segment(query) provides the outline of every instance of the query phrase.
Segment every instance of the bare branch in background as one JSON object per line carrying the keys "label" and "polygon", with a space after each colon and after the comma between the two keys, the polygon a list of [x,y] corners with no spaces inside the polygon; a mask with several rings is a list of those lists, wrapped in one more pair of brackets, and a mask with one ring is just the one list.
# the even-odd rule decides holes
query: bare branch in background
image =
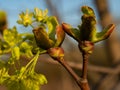
{"label": "bare branch in background", "polygon": [[[104,67],[100,66],[92,65],[89,64],[88,66],[88,70],[92,72],[93,70],[93,72],[97,72],[109,74],[119,74],[120,72],[120,68],[119,70],[120,66],[120,65],[115,68]],[[68,64],[73,68],[80,70],[82,70],[82,64],[80,63],[76,63],[71,61],[67,61]],[[55,61],[52,61],[52,60],[48,58],[47,60],[39,60],[46,63],[55,64],[59,65],[60,64]]]}
{"label": "bare branch in background", "polygon": [[[119,43],[117,35],[115,31],[114,32],[111,36],[106,42],[105,44],[106,46],[106,50],[108,54],[108,59],[111,65],[116,63],[120,61],[120,52],[119,54],[120,48],[120,43]],[[94,0],[99,14],[101,22],[102,27],[104,27],[109,24],[112,23],[113,23],[113,19],[111,15],[108,7],[108,3],[107,0]]]}
{"label": "bare branch in background", "polygon": [[[119,69],[120,67],[118,66],[120,66],[118,62],[120,62],[120,52],[119,54],[120,48],[120,43],[117,36],[116,32],[114,30],[114,32],[109,39],[105,42],[105,46],[106,46],[105,48],[107,52],[108,62],[110,65],[117,65],[115,70],[113,67],[113,71],[117,72],[116,71],[119,72],[115,74],[117,75],[111,74],[113,73],[109,74],[106,74],[104,77],[104,79],[102,76],[99,82],[98,80],[99,84],[97,87],[97,90],[104,90],[102,89],[107,90],[114,90],[112,89],[116,87],[116,82],[117,84],[119,80],[118,75],[120,70]],[[113,23],[113,19],[111,15],[108,6],[109,8],[107,0],[94,0],[98,11],[100,17],[101,23],[102,28],[111,23]],[[117,70],[118,67],[118,71]]]}
{"label": "bare branch in background", "polygon": [[[46,3],[48,7],[52,13],[52,14],[56,16],[59,22],[61,22],[60,15],[55,5],[54,6],[51,0],[45,0]],[[59,5],[60,3],[62,1],[59,1]]]}

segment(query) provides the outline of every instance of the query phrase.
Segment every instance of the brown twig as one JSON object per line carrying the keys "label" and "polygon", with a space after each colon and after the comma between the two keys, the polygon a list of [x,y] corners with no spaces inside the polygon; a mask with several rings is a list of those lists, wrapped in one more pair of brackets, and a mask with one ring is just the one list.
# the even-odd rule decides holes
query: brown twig
{"label": "brown twig", "polygon": [[[80,51],[81,51],[83,59],[82,73],[82,79],[85,81],[87,81],[87,73],[88,67],[87,69],[88,65],[88,62],[89,54],[91,54],[93,50],[94,44],[90,41],[82,40],[84,41],[80,41],[78,45]],[[88,82],[85,82],[83,86],[82,84],[82,86],[86,87],[81,90],[90,90],[90,88]]]}
{"label": "brown twig", "polygon": [[[115,68],[106,67],[102,66],[99,66],[88,64],[88,70],[90,71],[103,73],[110,74],[116,74],[120,73],[120,65],[119,65]],[[71,67],[75,69],[82,70],[82,66],[84,66],[80,63],[76,63],[71,61],[66,61],[67,64]],[[46,63],[54,64],[58,65],[58,63],[54,61],[50,60],[50,58],[46,59],[48,60],[41,60],[43,59],[39,60]]]}
{"label": "brown twig", "polygon": [[88,85],[87,78],[87,72],[88,68],[87,70],[88,64],[88,60],[89,54],[87,53],[82,52],[83,60],[82,75],[82,79],[85,81],[87,81],[83,83],[84,88],[81,90],[90,90],[89,83]]}
{"label": "brown twig", "polygon": [[75,80],[79,87],[80,86],[81,87],[80,81],[81,79],[72,69],[64,60],[63,57],[61,61],[61,59],[57,59],[58,62],[68,71]]}
{"label": "brown twig", "polygon": [[83,58],[83,62],[82,73],[82,77],[83,79],[87,79],[87,70],[88,62],[88,58],[89,54],[85,53],[82,54]]}
{"label": "brown twig", "polygon": [[78,76],[72,69],[65,61],[62,57],[62,59],[58,58],[57,61],[67,70],[74,79],[78,85],[81,90],[90,90],[87,80],[88,79],[83,79]]}

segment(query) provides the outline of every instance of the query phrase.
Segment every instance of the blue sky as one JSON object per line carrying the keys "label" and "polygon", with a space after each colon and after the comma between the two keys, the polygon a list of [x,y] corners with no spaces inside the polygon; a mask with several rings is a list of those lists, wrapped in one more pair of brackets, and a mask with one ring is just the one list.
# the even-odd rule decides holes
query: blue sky
{"label": "blue sky", "polygon": [[[45,0],[0,0],[0,10],[5,10],[7,12],[8,16],[9,27],[11,28],[12,27],[15,25],[19,28],[21,28],[21,26],[16,23],[17,19],[18,19],[18,15],[21,11],[25,11],[27,9],[33,10],[36,7],[43,9],[44,9],[48,8],[48,10],[50,9],[46,6]],[[68,22],[73,25],[76,26],[79,22],[80,24],[80,14],[81,16],[80,7],[83,5],[88,5],[95,9],[94,7],[95,7],[93,3],[93,0],[61,0],[61,3],[59,3],[59,0],[51,0],[55,3],[53,4],[56,5],[58,10],[59,10],[61,17],[64,22]],[[120,7],[119,8],[120,2],[120,0],[108,0],[109,4],[110,10],[114,18],[116,18],[120,17],[120,11],[118,11]],[[62,3],[62,7],[61,5]]]}

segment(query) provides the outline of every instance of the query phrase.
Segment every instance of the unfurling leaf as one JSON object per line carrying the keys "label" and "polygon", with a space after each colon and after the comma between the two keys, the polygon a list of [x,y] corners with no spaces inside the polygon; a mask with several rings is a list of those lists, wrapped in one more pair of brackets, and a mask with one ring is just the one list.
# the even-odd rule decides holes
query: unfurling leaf
{"label": "unfurling leaf", "polygon": [[27,9],[25,14],[23,11],[20,15],[19,13],[19,17],[20,19],[16,22],[19,24],[21,24],[25,26],[26,28],[27,26],[32,24],[32,19],[33,13],[29,13],[29,11]]}
{"label": "unfurling leaf", "polygon": [[52,58],[56,59],[60,58],[58,59],[62,59],[64,56],[64,50],[62,48],[58,47],[56,47],[48,49],[48,53]]}
{"label": "unfurling leaf", "polygon": [[83,6],[82,5],[81,10],[84,15],[95,16],[95,14],[92,8],[87,6]]}
{"label": "unfurling leaf", "polygon": [[55,41],[56,26],[58,25],[58,21],[57,21],[56,17],[52,16],[48,18],[47,21],[48,32],[49,38],[54,41]]}
{"label": "unfurling leaf", "polygon": [[65,37],[65,33],[61,26],[59,24],[56,28],[56,37],[57,37],[55,45],[56,46],[58,47],[59,45],[60,47]]}
{"label": "unfurling leaf", "polygon": [[62,25],[64,31],[69,35],[75,39],[75,40],[80,41],[80,31],[75,28],[73,28],[70,24],[64,23]]}
{"label": "unfurling leaf", "polygon": [[91,7],[86,6],[82,6],[81,10],[83,14],[81,18],[82,22],[81,25],[78,25],[78,29],[72,27],[71,25],[64,23],[62,25],[64,31],[78,42],[80,50],[83,52],[92,53],[94,44],[95,43],[108,38],[114,29],[115,27],[115,25],[113,24],[108,25],[102,32],[97,32],[96,27],[96,21],[97,23],[94,11]]}
{"label": "unfurling leaf", "polygon": [[37,28],[33,30],[34,35],[36,40],[37,45],[41,48],[43,49],[47,49],[51,48],[54,44],[54,42],[50,39],[49,38],[48,34],[47,33],[44,29],[40,27],[41,28]]}
{"label": "unfurling leaf", "polygon": [[89,16],[83,15],[82,18],[82,23],[80,29],[80,35],[81,33],[80,37],[81,41],[91,41],[94,37],[95,39],[96,31],[96,21],[94,17],[93,16]]}
{"label": "unfurling leaf", "polygon": [[48,10],[47,9],[43,11],[43,10],[36,8],[34,10],[34,17],[36,20],[36,21],[40,22],[46,19],[47,18]]}
{"label": "unfurling leaf", "polygon": [[35,71],[35,66],[39,56],[39,51],[38,51],[34,58],[25,66],[23,67],[19,70],[17,70],[17,72],[13,75],[12,75],[5,80],[4,82],[6,86],[8,89],[9,90],[39,90],[41,85],[43,85],[47,83],[47,81],[44,75],[40,74],[37,74]]}
{"label": "unfurling leaf", "polygon": [[115,27],[115,25],[113,24],[111,24],[109,25],[102,30],[102,31],[97,33],[96,36],[96,40],[93,42],[96,42],[106,39],[110,36],[113,31]]}

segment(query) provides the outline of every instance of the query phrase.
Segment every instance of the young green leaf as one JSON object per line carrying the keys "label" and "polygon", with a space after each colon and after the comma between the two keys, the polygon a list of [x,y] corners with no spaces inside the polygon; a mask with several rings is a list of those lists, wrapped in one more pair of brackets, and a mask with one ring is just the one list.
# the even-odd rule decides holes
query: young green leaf
{"label": "young green leaf", "polygon": [[92,8],[87,6],[83,6],[82,5],[81,10],[84,15],[95,16],[95,14]]}
{"label": "young green leaf", "polygon": [[70,24],[64,23],[62,25],[64,31],[69,35],[75,39],[75,40],[80,41],[80,31],[75,28],[73,28]]}
{"label": "young green leaf", "polygon": [[49,38],[54,41],[55,41],[56,26],[58,25],[58,21],[57,21],[56,17],[52,16],[48,18],[47,21],[48,32]]}
{"label": "young green leaf", "polygon": [[42,9],[35,8],[34,11],[34,19],[35,17],[36,21],[41,22],[45,20],[48,16],[47,17],[48,11],[47,9],[43,11]]}
{"label": "young green leaf", "polygon": [[18,46],[17,46],[13,48],[12,51],[12,58],[18,60],[20,59],[20,50]]}
{"label": "young green leaf", "polygon": [[93,41],[96,42],[97,42],[108,38],[113,31],[115,27],[115,25],[113,24],[111,24],[109,25],[100,32],[99,31],[96,35],[96,40]]}
{"label": "young green leaf", "polygon": [[29,13],[29,11],[27,9],[25,14],[23,11],[20,15],[19,13],[19,17],[20,19],[16,22],[19,24],[21,24],[25,26],[26,27],[29,25],[31,25],[33,21],[32,20],[33,13]]}
{"label": "young green leaf", "polygon": [[33,56],[32,51],[32,46],[30,45],[26,42],[22,42],[20,46],[20,50],[21,54],[25,55],[29,58]]}
{"label": "young green leaf", "polygon": [[0,70],[0,85],[3,85],[5,81],[9,78],[8,70],[4,67],[3,66]]}
{"label": "young green leaf", "polygon": [[6,30],[8,29],[4,30],[3,35],[4,40],[8,43],[11,47],[14,46],[21,41],[22,37],[21,38],[20,33],[19,35],[16,29],[16,27],[11,28],[13,29]]}

